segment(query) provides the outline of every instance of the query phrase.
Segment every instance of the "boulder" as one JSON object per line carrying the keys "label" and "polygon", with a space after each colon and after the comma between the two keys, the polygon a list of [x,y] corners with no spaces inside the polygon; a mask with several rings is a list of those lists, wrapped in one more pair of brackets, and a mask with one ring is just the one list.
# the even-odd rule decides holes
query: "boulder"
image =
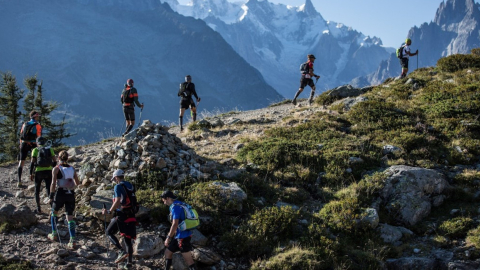
{"label": "boulder", "polygon": [[379,224],[381,225],[377,228],[380,234],[381,239],[382,238],[385,243],[394,243],[398,241],[405,235],[413,235],[413,232],[403,227],[399,227],[393,226],[386,224]]}
{"label": "boulder", "polygon": [[209,185],[216,187],[219,191],[220,195],[223,199],[225,207],[227,211],[237,211],[241,212],[243,208],[243,201],[247,199],[247,195],[235,182],[225,183],[215,181]]}
{"label": "boulder", "polygon": [[204,236],[201,232],[196,229],[192,230],[192,237],[191,241],[192,245],[197,246],[198,246],[202,247],[207,245],[208,239],[208,238]]}
{"label": "boulder", "polygon": [[37,218],[35,214],[31,210],[28,206],[24,205],[17,207],[10,204],[5,204],[0,207],[0,224],[6,222],[16,227],[16,228],[29,227],[37,222]]}
{"label": "boulder", "polygon": [[[385,172],[389,177],[385,180],[385,185],[380,194],[385,203],[387,211],[393,216],[405,224],[414,225],[430,214],[434,196],[440,195],[449,184],[443,175],[436,171],[428,169],[400,165],[388,168]],[[434,203],[438,204],[438,200]]]}
{"label": "boulder", "polygon": [[[102,215],[103,204],[105,204],[108,210],[112,203],[112,201],[113,191],[101,190],[100,191],[94,194],[91,198],[90,205],[91,209],[91,213],[97,218],[102,221],[106,221],[104,215]],[[108,222],[112,217],[112,215],[107,214],[106,216]]]}
{"label": "boulder", "polygon": [[207,265],[213,265],[218,263],[221,259],[221,257],[217,254],[209,249],[205,248],[195,248],[193,252],[193,258],[194,260]]}
{"label": "boulder", "polygon": [[393,259],[387,259],[385,264],[386,268],[384,269],[395,270],[413,269],[430,270],[435,270],[442,269],[437,260],[433,258],[413,257],[403,257],[405,258]]}
{"label": "boulder", "polygon": [[357,97],[348,97],[341,100],[335,101],[332,105],[332,106],[340,104],[343,105],[343,110],[345,111],[349,111],[355,105],[362,102],[368,101],[368,98],[366,97],[361,96]]}
{"label": "boulder", "polygon": [[361,223],[367,225],[367,227],[374,229],[378,226],[379,222],[379,216],[377,210],[373,208],[368,208],[364,210],[364,215],[361,220]]}
{"label": "boulder", "polygon": [[183,257],[180,253],[176,252],[178,253],[174,253],[172,259],[172,269],[179,270],[189,270],[189,268]]}
{"label": "boulder", "polygon": [[334,97],[342,98],[351,97],[355,97],[360,95],[363,94],[363,91],[350,85],[344,85],[333,89],[331,91],[328,95]]}
{"label": "boulder", "polygon": [[382,154],[384,155],[391,154],[395,154],[402,151],[399,147],[391,145],[385,145],[384,147],[383,145]]}
{"label": "boulder", "polygon": [[142,258],[146,258],[151,257],[161,252],[164,248],[165,247],[161,238],[156,235],[152,233],[140,233],[142,234],[138,235],[134,245],[134,255],[139,257]]}

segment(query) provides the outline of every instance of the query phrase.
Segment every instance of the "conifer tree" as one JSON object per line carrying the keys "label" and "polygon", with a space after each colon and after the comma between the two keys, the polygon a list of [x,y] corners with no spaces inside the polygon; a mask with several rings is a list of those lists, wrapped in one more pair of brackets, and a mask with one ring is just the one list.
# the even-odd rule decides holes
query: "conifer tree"
{"label": "conifer tree", "polygon": [[38,81],[36,75],[34,76],[26,77],[24,80],[24,84],[26,87],[28,91],[23,101],[23,105],[24,111],[23,113],[24,117],[23,116],[24,121],[30,121],[29,114],[33,109],[34,111],[35,103],[34,105],[35,97],[35,90],[37,86]]}
{"label": "conifer tree", "polygon": [[55,102],[43,102],[43,80],[39,85],[37,80],[30,79],[29,82],[35,82],[37,90],[34,101],[34,109],[38,111],[42,115],[40,123],[46,132],[45,137],[52,142],[52,146],[57,146],[61,145],[62,139],[68,138],[74,135],[70,133],[66,132],[65,123],[66,125],[65,117],[66,115],[63,116],[63,120],[59,123],[53,123],[50,115],[54,110],[58,108],[59,104]]}
{"label": "conifer tree", "polygon": [[17,156],[19,149],[19,124],[22,118],[22,114],[19,110],[19,101],[22,99],[24,91],[17,86],[16,78],[9,72],[1,74],[0,91],[0,139],[2,142],[0,145],[0,160],[13,160]]}

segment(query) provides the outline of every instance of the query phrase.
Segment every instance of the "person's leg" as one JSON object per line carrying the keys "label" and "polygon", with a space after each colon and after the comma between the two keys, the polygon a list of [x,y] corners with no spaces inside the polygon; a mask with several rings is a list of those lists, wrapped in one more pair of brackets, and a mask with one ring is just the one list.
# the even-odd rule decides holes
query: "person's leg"
{"label": "person's leg", "polygon": [[179,122],[180,130],[183,131],[183,117],[185,110],[185,108],[180,108]]}
{"label": "person's leg", "polygon": [[186,238],[178,240],[180,248],[181,253],[185,261],[189,268],[189,270],[196,270],[196,268],[191,251],[193,250],[193,246],[191,244],[191,237],[186,237]]}
{"label": "person's leg", "polygon": [[128,237],[124,237],[125,242],[126,246],[126,251],[128,255],[128,263],[132,263],[133,259],[133,250],[132,239]]}
{"label": "person's leg", "polygon": [[311,85],[311,92],[308,100],[308,104],[310,105],[312,104],[315,93],[316,88],[314,84],[312,87]]}
{"label": "person's leg", "polygon": [[51,213],[50,220],[51,218],[51,225],[52,231],[51,233],[47,235],[47,238],[52,241],[54,241],[58,239],[57,229],[58,217],[58,212],[63,205],[63,203],[61,198],[57,193],[52,204]]}
{"label": "person's leg", "polygon": [[195,105],[193,105],[192,107],[191,105],[192,115],[192,119],[195,123],[197,114],[196,112],[197,112]]}
{"label": "person's leg", "polygon": [[169,270],[172,264],[173,252],[171,252],[168,248],[166,249],[165,250],[165,266],[164,270]]}
{"label": "person's leg", "polygon": [[52,174],[50,170],[47,170],[45,174],[43,178],[44,178],[45,182],[46,190],[47,197],[51,196],[50,195],[50,188],[52,180]]}
{"label": "person's leg", "polygon": [[124,250],[123,249],[115,235],[118,231],[118,227],[117,222],[118,217],[116,217],[112,219],[108,227],[106,232],[109,239],[114,245],[117,249],[122,250]]}
{"label": "person's leg", "polygon": [[23,168],[25,161],[28,157],[28,153],[31,149],[32,148],[29,144],[25,143],[20,143],[19,163],[17,168],[18,182],[19,187],[21,184],[21,180],[23,169]]}
{"label": "person's leg", "polygon": [[37,210],[40,214],[41,210],[40,203],[40,193],[41,185],[44,175],[42,172],[36,172],[35,175],[34,182],[35,186],[34,193],[35,201],[37,206]]}

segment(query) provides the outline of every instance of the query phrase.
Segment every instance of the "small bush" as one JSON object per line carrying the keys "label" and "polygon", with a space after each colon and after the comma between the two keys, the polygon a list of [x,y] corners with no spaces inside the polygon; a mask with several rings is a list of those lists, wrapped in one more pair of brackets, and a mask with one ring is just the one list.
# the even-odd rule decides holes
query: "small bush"
{"label": "small bush", "polygon": [[471,54],[473,55],[480,56],[480,48],[474,48],[471,50]]}
{"label": "small bush", "polygon": [[307,270],[328,269],[329,264],[322,263],[325,259],[316,254],[313,250],[309,249],[305,249],[298,247],[294,247],[279,253],[268,259],[264,260],[258,260],[252,264],[251,269],[256,270],[264,269],[275,270],[293,270],[302,269]]}
{"label": "small bush", "polygon": [[154,223],[159,223],[168,221],[169,207],[163,203],[160,196],[163,191],[158,191],[146,189],[147,190],[138,190],[136,193],[137,199],[140,204],[150,209],[150,217]]}
{"label": "small bush", "polygon": [[25,270],[34,269],[33,265],[32,264],[30,261],[12,262],[7,262],[7,261],[0,253],[0,269],[5,270]]}
{"label": "small bush", "polygon": [[227,200],[225,196],[221,192],[219,187],[215,185],[211,185],[216,181],[209,181],[211,182],[195,183],[179,193],[185,198],[186,202],[197,208],[203,212],[212,215],[217,215],[220,213],[235,213],[242,209],[243,206],[238,204],[241,203],[236,201],[231,200]]}
{"label": "small bush", "polygon": [[463,54],[455,54],[439,59],[437,62],[437,67],[440,71],[447,72],[455,72],[463,69],[472,68],[480,68],[480,57],[476,55],[471,54],[467,55]]}
{"label": "small bush", "polygon": [[478,227],[469,231],[468,231],[466,240],[467,244],[475,246],[478,249],[480,249],[480,226],[478,226]]}
{"label": "small bush", "polygon": [[294,210],[290,207],[269,207],[256,212],[236,230],[222,235],[222,241],[226,243],[227,247],[233,255],[242,256],[242,255],[253,256],[260,256],[264,254],[270,254],[277,245],[282,242],[286,242],[301,232],[296,229],[297,221],[300,216],[299,210]]}
{"label": "small bush", "polygon": [[317,217],[324,221],[325,225],[329,228],[336,231],[349,232],[353,232],[355,228],[356,223],[356,219],[360,219],[360,209],[358,199],[349,197],[341,200],[336,201],[332,201],[328,203],[321,209],[319,213],[313,215]]}
{"label": "small bush", "polygon": [[439,227],[439,229],[440,233],[446,236],[453,237],[453,238],[464,237],[469,230],[473,227],[474,223],[474,222],[471,218],[467,217],[457,217],[443,222],[442,223]]}

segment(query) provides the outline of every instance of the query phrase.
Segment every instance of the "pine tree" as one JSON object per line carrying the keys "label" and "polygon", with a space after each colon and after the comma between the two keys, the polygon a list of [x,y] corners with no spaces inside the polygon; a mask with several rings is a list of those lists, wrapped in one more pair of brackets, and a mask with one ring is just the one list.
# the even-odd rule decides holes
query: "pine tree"
{"label": "pine tree", "polygon": [[2,79],[0,83],[0,139],[2,142],[0,145],[0,160],[13,160],[17,156],[19,149],[19,126],[22,116],[21,112],[19,110],[19,101],[22,99],[24,91],[17,86],[16,78],[9,72],[1,74]]}
{"label": "pine tree", "polygon": [[24,113],[24,121],[28,121],[30,120],[29,113],[33,110],[35,106],[34,102],[35,98],[35,89],[37,86],[38,81],[36,75],[35,76],[27,77],[24,80],[24,84],[28,90],[28,92],[24,99],[23,103]]}
{"label": "pine tree", "polygon": [[51,121],[50,115],[54,110],[58,108],[59,104],[55,102],[43,102],[43,82],[37,85],[37,91],[35,96],[34,105],[34,109],[38,111],[41,115],[41,119],[40,122],[42,127],[47,133],[42,135],[52,142],[52,146],[57,146],[61,145],[62,139],[68,138],[74,135],[70,133],[66,132],[65,124],[68,123],[64,120],[66,115],[63,116],[63,120],[58,124]]}

